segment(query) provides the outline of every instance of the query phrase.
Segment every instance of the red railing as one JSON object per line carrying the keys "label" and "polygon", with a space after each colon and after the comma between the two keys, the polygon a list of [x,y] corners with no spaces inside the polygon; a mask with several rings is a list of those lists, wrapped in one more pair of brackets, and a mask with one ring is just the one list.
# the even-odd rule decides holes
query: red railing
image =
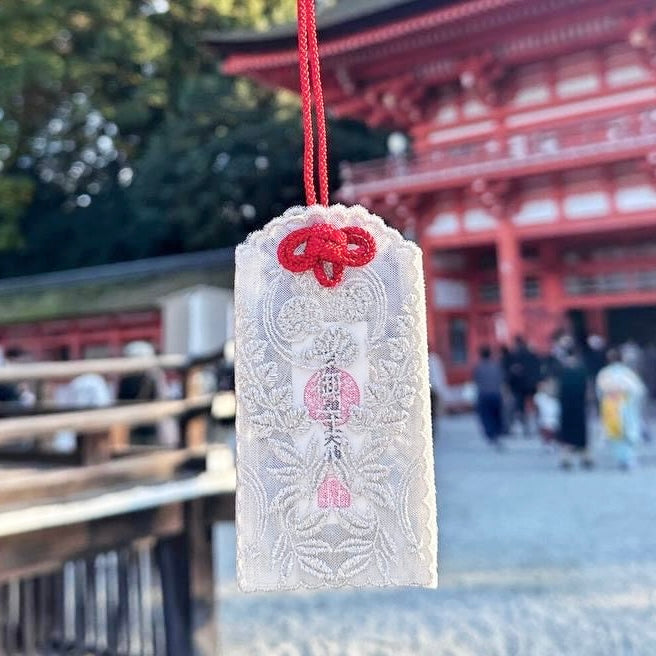
{"label": "red railing", "polygon": [[343,196],[354,192],[359,195],[389,190],[390,179],[394,179],[394,188],[428,182],[442,188],[480,177],[507,177],[531,168],[549,170],[574,167],[578,162],[585,163],[598,157],[601,162],[614,157],[648,151],[656,146],[656,109],[635,114],[591,119],[561,126],[529,132],[517,132],[504,138],[490,137],[480,141],[449,145],[416,157],[395,157],[356,164],[342,164]]}

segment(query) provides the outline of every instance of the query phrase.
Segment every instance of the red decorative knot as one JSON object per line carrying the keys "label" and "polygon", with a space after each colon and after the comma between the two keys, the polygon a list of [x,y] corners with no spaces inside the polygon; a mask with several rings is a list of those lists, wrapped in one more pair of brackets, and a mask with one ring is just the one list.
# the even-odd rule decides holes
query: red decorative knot
{"label": "red decorative knot", "polygon": [[[340,229],[326,223],[319,223],[296,230],[288,235],[280,242],[277,253],[279,261],[283,267],[294,273],[300,273],[312,269],[317,280],[322,286],[333,287],[339,284],[343,277],[345,266],[363,266],[372,260],[376,252],[376,244],[372,235],[364,229],[356,226],[351,226]],[[325,264],[333,265],[330,275]],[[304,243],[305,247],[300,254],[296,252]]]}

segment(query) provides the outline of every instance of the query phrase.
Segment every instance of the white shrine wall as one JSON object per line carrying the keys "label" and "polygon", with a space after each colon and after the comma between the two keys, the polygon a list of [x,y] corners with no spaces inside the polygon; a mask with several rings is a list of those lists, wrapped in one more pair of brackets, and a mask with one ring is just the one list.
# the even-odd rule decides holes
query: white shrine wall
{"label": "white shrine wall", "polygon": [[[602,221],[606,218],[656,210],[656,185],[650,172],[635,161],[602,167],[598,166],[552,174],[539,175],[516,180],[506,200],[509,217],[518,228],[560,222]],[[499,220],[479,198],[468,190],[449,190],[437,194],[434,213],[426,229],[427,234],[433,236],[445,236],[466,233],[494,232]]]}
{"label": "white shrine wall", "polygon": [[653,83],[654,75],[639,52],[626,43],[618,43],[595,50],[584,51],[543,61],[533,62],[518,67],[500,83],[500,89],[507,97],[499,107],[492,107],[481,100],[472,89],[467,90],[453,86],[444,91],[434,113],[427,122],[416,126],[411,132],[417,136],[417,152],[430,150],[437,145],[455,143],[494,134],[502,120],[508,128],[517,129],[592,113],[620,109],[630,104],[656,101],[656,90]]}

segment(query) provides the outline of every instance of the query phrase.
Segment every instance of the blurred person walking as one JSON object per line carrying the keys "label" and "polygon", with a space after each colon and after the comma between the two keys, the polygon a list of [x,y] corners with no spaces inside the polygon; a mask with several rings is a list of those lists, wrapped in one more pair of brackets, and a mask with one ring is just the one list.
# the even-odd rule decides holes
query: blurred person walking
{"label": "blurred person walking", "polygon": [[617,465],[622,469],[629,470],[636,466],[635,446],[640,440],[643,430],[643,421],[642,406],[648,390],[633,369],[623,362],[619,351],[611,349],[608,354],[608,365],[601,370],[597,378],[597,389],[601,405],[601,419],[605,436],[610,442]]}
{"label": "blurred person walking", "polygon": [[512,420],[519,420],[523,429],[525,437],[529,437],[531,433],[529,418],[532,400],[536,392],[541,373],[541,366],[539,358],[531,349],[522,336],[516,336],[515,341],[515,346],[510,355],[508,382],[514,401],[514,406]]}
{"label": "blurred person walking", "polygon": [[504,380],[502,366],[493,358],[490,346],[482,346],[479,351],[480,359],[474,370],[474,381],[477,391],[477,411],[485,436],[491,444],[500,447],[500,437],[503,431],[503,418],[502,391]]}
{"label": "blurred person walking", "polygon": [[570,469],[573,464],[573,457],[578,457],[582,466],[588,469],[594,465],[588,451],[587,410],[587,372],[575,349],[570,347],[565,357],[559,379],[559,399],[561,415],[559,439],[562,449],[561,468]]}
{"label": "blurred person walking", "polygon": [[[18,385],[14,383],[0,383],[0,403],[13,404],[21,404],[21,391]],[[8,349],[5,353],[4,349],[0,346],[0,366],[8,366],[18,359],[18,351],[14,349]]]}
{"label": "blurred person walking", "polygon": [[429,378],[431,402],[431,409],[433,425],[433,438],[437,437],[438,431],[438,419],[445,402],[447,385],[445,372],[443,364],[439,356],[436,352],[432,351],[429,355]]}
{"label": "blurred person walking", "polygon": [[642,372],[642,378],[647,388],[650,399],[656,399],[656,342],[650,342],[644,352]]}
{"label": "blurred person walking", "polygon": [[[125,375],[119,379],[117,395],[117,400],[122,401],[145,402],[168,398],[166,380],[163,370],[157,366],[147,371]],[[174,446],[178,440],[177,428],[172,418],[167,418],[155,424],[150,424],[134,426],[130,428],[130,440],[137,444],[148,444],[159,443],[168,446]],[[155,357],[155,349],[150,343],[138,340],[125,345],[124,352],[125,357],[140,358]]]}
{"label": "blurred person walking", "polygon": [[500,357],[499,359],[504,378],[504,383],[502,391],[502,421],[503,425],[502,434],[506,435],[510,434],[514,417],[515,403],[514,396],[510,387],[511,369],[513,357],[510,348],[504,343],[500,348]]}
{"label": "blurred person walking", "polygon": [[[69,384],[59,388],[57,392],[57,401],[60,406],[86,409],[112,406],[113,400],[112,393],[108,383],[102,375],[95,373],[86,373],[73,378]],[[52,441],[52,448],[58,453],[71,453],[75,451],[77,443],[76,431],[64,429],[57,432]]]}
{"label": "blurred person walking", "polygon": [[620,353],[621,361],[627,366],[637,373],[641,370],[643,354],[641,348],[638,343],[631,339],[630,339],[620,346]]}
{"label": "blurred person walking", "polygon": [[606,343],[603,337],[593,334],[588,337],[586,343],[585,363],[591,380],[595,381],[599,373],[606,363]]}

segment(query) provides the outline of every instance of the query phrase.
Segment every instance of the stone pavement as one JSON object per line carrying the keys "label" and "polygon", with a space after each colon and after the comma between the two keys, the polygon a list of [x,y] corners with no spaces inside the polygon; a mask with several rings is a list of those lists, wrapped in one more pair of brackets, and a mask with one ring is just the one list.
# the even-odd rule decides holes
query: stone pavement
{"label": "stone pavement", "polygon": [[481,440],[472,416],[445,419],[436,451],[440,540],[440,585],[437,591],[412,589],[303,592],[295,593],[243,595],[234,583],[234,526],[225,524],[218,529],[220,562],[222,639],[226,655],[231,656],[656,656],[656,447],[648,445],[642,449],[640,469],[629,474],[613,470],[600,444],[597,449],[598,466],[592,471],[560,471],[555,454],[548,452],[536,439],[512,438],[505,453],[494,452]]}

